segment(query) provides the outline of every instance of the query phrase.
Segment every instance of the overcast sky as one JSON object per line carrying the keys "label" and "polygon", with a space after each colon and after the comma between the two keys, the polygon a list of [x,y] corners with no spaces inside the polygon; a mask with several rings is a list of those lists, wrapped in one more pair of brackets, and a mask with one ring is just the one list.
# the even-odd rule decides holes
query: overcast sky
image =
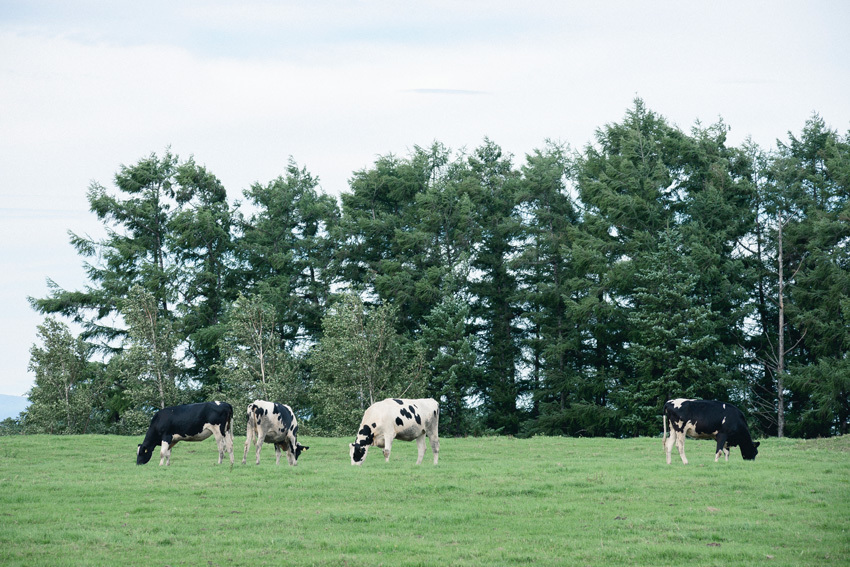
{"label": "overcast sky", "polygon": [[622,119],[636,96],[682,129],[723,119],[730,128],[729,143],[736,146],[748,136],[766,148],[800,130],[814,111],[843,134],[850,129],[850,1],[722,2],[422,1],[214,1],[150,2],[0,0],[0,383],[0,394],[25,395],[34,381],[26,366],[42,317],[30,309],[26,296],[45,297],[48,277],[66,289],[80,289],[85,284],[82,262],[68,242],[68,231],[98,236],[101,228],[87,208],[86,191],[93,180],[111,188],[116,170],[169,147],[183,159],[192,156],[221,179],[233,201],[255,181],[266,183],[284,172],[289,156],[320,179],[325,193],[345,192],[350,175],[386,153],[402,154],[437,140],[454,149],[475,149],[487,136],[515,157],[515,164],[550,138],[579,148],[593,141],[595,129]]}

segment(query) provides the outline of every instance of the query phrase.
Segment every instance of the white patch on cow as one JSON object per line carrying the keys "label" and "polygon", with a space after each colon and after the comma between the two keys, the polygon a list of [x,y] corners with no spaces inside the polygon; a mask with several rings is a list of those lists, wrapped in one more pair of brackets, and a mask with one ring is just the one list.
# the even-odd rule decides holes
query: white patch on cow
{"label": "white patch on cow", "polygon": [[694,439],[706,440],[707,439],[715,439],[718,432],[717,430],[712,433],[697,433],[697,422],[692,422],[688,421],[681,429],[685,435]]}
{"label": "white patch on cow", "polygon": [[205,423],[201,431],[195,435],[188,435],[184,436],[179,434],[174,434],[172,437],[172,445],[178,441],[199,442],[205,440],[210,437],[218,426],[210,423]]}
{"label": "white patch on cow", "polygon": [[673,407],[677,409],[681,408],[682,404],[685,402],[693,401],[692,399],[678,398],[677,399],[671,400]]}
{"label": "white patch on cow", "polygon": [[[721,422],[721,424],[725,424],[726,420],[726,419],[725,415]],[[725,404],[724,407],[725,409]]]}
{"label": "white patch on cow", "polygon": [[169,467],[170,461],[171,447],[174,444],[170,445],[166,441],[162,441],[160,451],[161,456],[160,463],[160,467],[164,464]]}

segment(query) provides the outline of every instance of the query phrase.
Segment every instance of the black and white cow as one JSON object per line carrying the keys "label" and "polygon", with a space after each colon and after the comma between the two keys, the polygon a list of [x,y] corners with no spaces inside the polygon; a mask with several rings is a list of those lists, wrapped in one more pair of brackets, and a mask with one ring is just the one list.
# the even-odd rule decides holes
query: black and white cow
{"label": "black and white cow", "polygon": [[[722,452],[728,462],[729,447],[739,446],[744,460],[754,460],[758,452],[759,442],[753,442],[745,419],[741,411],[730,403],[711,400],[680,399],[668,400],[663,407],[663,442],[666,454],[667,463],[670,464],[673,445],[675,444],[684,464],[688,464],[684,449],[685,436],[697,439],[715,439],[717,444],[715,462],[717,462]],[[670,437],[667,439],[667,422],[668,418],[670,423]]]}
{"label": "black and white cow", "polygon": [[416,440],[418,449],[418,458],[416,464],[421,464],[426,450],[425,437],[429,438],[434,458],[434,464],[438,464],[439,448],[438,426],[439,420],[439,404],[433,399],[385,399],[370,406],[364,414],[354,443],[350,444],[351,465],[362,465],[369,447],[374,445],[381,448],[388,463],[393,440],[398,439],[406,441]]}
{"label": "black and white cow", "polygon": [[293,412],[288,405],[260,400],[256,400],[247,406],[247,429],[245,447],[242,464],[246,464],[247,455],[251,441],[255,439],[256,449],[256,465],[260,464],[260,453],[263,442],[275,443],[276,464],[279,464],[282,449],[286,450],[288,462],[291,466],[295,466],[302,451],[310,448],[297,443],[298,424]]}
{"label": "black and white cow", "polygon": [[214,434],[219,451],[218,463],[221,464],[225,452],[229,453],[232,466],[234,461],[233,448],[232,421],[233,411],[230,404],[217,401],[167,407],[158,411],[152,419],[143,443],[137,447],[137,465],[143,465],[150,461],[155,446],[160,446],[160,464],[170,465],[171,448],[179,441],[203,441]]}

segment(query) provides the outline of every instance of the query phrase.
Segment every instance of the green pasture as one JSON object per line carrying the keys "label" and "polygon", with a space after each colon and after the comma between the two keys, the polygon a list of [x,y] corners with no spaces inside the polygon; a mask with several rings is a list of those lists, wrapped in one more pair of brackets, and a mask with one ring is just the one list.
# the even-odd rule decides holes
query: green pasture
{"label": "green pasture", "polygon": [[148,465],[135,466],[135,450],[142,437],[94,436],[0,436],[0,565],[346,565],[350,566],[459,565],[846,565],[850,564],[850,438],[810,441],[763,439],[756,462],[744,462],[735,448],[729,462],[714,463],[714,443],[689,440],[686,444],[690,465],[665,464],[661,439],[493,438],[441,439],[440,465],[433,466],[429,447],[423,465],[415,466],[415,443],[396,442],[389,464],[373,449],[362,468],[349,466],[348,439],[298,438],[309,447],[297,467],[275,466],[273,446],[264,447],[261,465],[240,465],[244,440],[237,439],[236,466],[218,465],[214,440],[176,445],[170,467],[159,467],[158,450]]}

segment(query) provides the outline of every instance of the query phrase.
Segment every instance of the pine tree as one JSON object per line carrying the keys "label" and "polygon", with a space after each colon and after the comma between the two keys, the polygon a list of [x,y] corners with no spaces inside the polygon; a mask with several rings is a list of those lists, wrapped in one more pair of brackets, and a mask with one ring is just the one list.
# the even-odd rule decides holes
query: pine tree
{"label": "pine tree", "polygon": [[427,391],[440,402],[440,434],[460,436],[469,434],[472,426],[472,415],[467,403],[478,380],[477,356],[474,347],[473,337],[469,334],[468,329],[471,312],[468,301],[461,295],[446,295],[441,303],[436,306],[426,318],[426,325],[422,328],[419,340],[423,350],[430,379]]}
{"label": "pine tree", "polygon": [[630,353],[635,370],[634,377],[625,381],[621,401],[625,410],[622,419],[627,431],[634,435],[656,434],[658,409],[666,400],[678,397],[729,400],[730,381],[723,365],[716,355],[720,345],[717,314],[698,292],[698,265],[685,247],[678,231],[665,231],[660,237],[658,251],[649,255],[645,264],[635,275],[636,285],[633,308],[628,318],[632,328]]}
{"label": "pine tree", "polygon": [[333,277],[329,268],[334,252],[334,246],[330,235],[338,221],[339,214],[335,199],[318,191],[319,181],[304,168],[299,168],[294,161],[290,161],[286,174],[265,185],[255,184],[244,193],[254,211],[249,217],[240,219],[241,235],[238,242],[238,252],[242,269],[242,289],[261,295],[276,311],[275,329],[281,342],[289,348],[317,340],[321,333],[321,319],[329,304]]}

